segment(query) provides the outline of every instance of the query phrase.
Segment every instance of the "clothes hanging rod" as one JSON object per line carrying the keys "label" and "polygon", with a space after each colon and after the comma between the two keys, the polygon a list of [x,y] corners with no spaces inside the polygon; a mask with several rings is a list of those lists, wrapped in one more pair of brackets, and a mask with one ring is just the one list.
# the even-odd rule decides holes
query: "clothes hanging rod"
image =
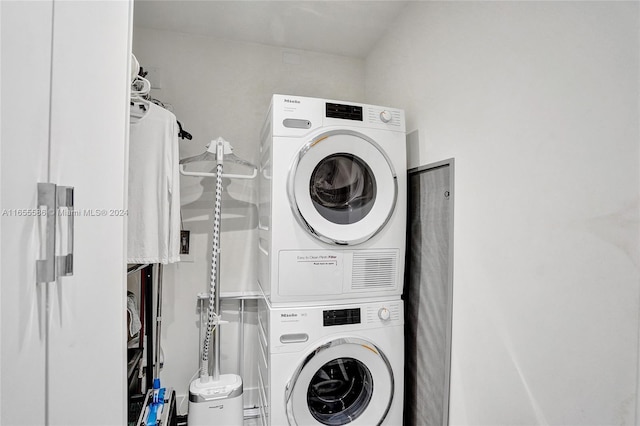
{"label": "clothes hanging rod", "polygon": [[127,275],[130,275],[143,269],[150,265],[148,264],[132,264],[127,267]]}

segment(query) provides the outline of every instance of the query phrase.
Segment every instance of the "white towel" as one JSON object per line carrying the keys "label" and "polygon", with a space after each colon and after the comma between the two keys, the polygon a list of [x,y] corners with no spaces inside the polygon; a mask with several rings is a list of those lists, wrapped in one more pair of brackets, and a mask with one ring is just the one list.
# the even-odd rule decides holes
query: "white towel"
{"label": "white towel", "polygon": [[128,292],[127,297],[127,311],[130,319],[129,324],[129,333],[130,337],[135,336],[140,330],[142,326],[139,316],[140,317],[134,293]]}

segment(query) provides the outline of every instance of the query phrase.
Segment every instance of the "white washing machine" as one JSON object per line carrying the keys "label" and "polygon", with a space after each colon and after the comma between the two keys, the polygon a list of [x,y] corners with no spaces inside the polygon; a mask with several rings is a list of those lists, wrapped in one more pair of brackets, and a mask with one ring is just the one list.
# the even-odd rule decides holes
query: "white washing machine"
{"label": "white washing machine", "polygon": [[339,301],[402,295],[406,224],[406,143],[404,114],[402,110],[362,104],[293,96],[274,95],[261,137],[261,162],[259,206],[259,281],[262,291],[274,306],[293,305],[300,302],[307,304],[339,303]]}
{"label": "white washing machine", "polygon": [[258,306],[260,348],[258,376],[261,411],[260,416],[263,425],[331,425],[403,425],[404,352],[403,301],[397,300],[327,306],[275,308],[262,298]]}

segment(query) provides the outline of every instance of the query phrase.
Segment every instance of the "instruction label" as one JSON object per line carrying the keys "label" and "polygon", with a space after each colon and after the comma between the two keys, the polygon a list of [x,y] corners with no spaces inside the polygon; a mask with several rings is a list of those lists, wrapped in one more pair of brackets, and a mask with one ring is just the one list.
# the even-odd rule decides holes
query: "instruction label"
{"label": "instruction label", "polygon": [[344,262],[345,254],[339,252],[314,250],[305,251],[280,251],[279,256],[279,294],[285,296],[317,296],[337,294],[341,294],[344,281]]}
{"label": "instruction label", "polygon": [[297,261],[304,263],[310,263],[316,266],[338,266],[338,255],[297,255]]}

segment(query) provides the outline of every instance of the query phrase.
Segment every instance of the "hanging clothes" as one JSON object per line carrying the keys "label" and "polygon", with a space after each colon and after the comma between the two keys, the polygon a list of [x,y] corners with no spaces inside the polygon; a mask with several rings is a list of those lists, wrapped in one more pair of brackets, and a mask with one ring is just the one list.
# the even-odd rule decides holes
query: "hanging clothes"
{"label": "hanging clothes", "polygon": [[179,261],[180,237],[180,191],[179,168],[178,135],[177,121],[174,114],[149,101],[145,113],[141,117],[131,114],[129,153],[128,234],[127,263],[173,263]]}

